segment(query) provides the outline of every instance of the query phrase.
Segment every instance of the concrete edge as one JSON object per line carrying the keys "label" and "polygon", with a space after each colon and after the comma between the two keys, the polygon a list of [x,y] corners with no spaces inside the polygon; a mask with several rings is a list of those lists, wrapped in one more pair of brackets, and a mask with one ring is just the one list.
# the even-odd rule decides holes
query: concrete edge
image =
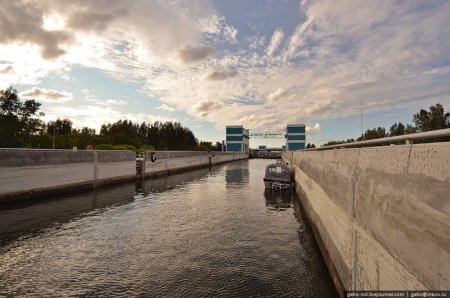
{"label": "concrete edge", "polygon": [[342,281],[329,251],[326,246],[323,238],[319,230],[318,224],[317,224],[312,220],[314,212],[311,206],[307,200],[302,200],[301,197],[307,195],[298,187],[296,187],[296,197],[305,212],[308,222],[312,229],[316,242],[318,245],[324,260],[334,284],[337,291],[340,297],[343,298],[346,290],[343,281]]}
{"label": "concrete edge", "polygon": [[[0,194],[0,204],[21,202],[28,201],[38,201],[55,197],[59,195],[89,192],[95,189],[94,180],[85,181],[61,185],[24,191]],[[181,173],[231,162],[244,159],[237,159],[226,161],[216,162],[211,165],[207,163],[193,166],[174,168],[171,169],[145,173],[144,177],[147,178],[167,176],[174,174]],[[101,188],[126,182],[136,181],[141,178],[134,174],[132,175],[128,175],[108,178],[98,179],[96,188]]]}

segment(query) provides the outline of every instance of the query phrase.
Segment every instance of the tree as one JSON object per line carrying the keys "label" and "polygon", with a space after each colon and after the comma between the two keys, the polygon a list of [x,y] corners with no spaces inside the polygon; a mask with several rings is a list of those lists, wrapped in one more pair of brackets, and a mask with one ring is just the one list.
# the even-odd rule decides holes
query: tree
{"label": "tree", "polygon": [[131,145],[137,148],[139,148],[141,144],[140,138],[138,134],[139,129],[139,125],[127,120],[120,120],[112,124],[110,122],[106,125],[102,125],[100,132],[100,141],[105,144],[120,145],[124,144]]}
{"label": "tree", "polygon": [[401,122],[397,123],[399,124],[395,123],[390,127],[389,132],[389,136],[400,136],[405,134],[405,127]]}
{"label": "tree", "polygon": [[76,129],[72,130],[72,134],[71,132],[68,142],[69,140],[69,148],[73,147],[77,147],[82,149],[86,149],[89,145],[93,146],[96,142],[96,133],[95,129],[90,128],[86,127],[84,127],[80,130]]}
{"label": "tree", "polygon": [[307,143],[306,149],[310,149],[311,148],[311,144],[309,143]]}
{"label": "tree", "polygon": [[417,128],[411,125],[412,124],[407,124],[405,128],[405,134],[412,134],[417,132]]}
{"label": "tree", "polygon": [[413,121],[419,132],[422,132],[448,128],[450,127],[450,113],[445,113],[442,105],[439,103],[433,106],[430,106],[429,111],[424,110],[422,109],[417,113],[413,115]]}
{"label": "tree", "polygon": [[217,141],[213,147],[214,151],[222,151],[222,143]]}
{"label": "tree", "polygon": [[47,123],[47,133],[51,135],[64,135],[72,133],[72,128],[73,122],[69,119],[66,118],[61,120],[59,118],[55,121],[51,121]]}
{"label": "tree", "polygon": [[350,139],[338,141],[330,141],[322,145],[323,146],[329,146],[342,144],[347,143],[355,142],[355,139],[352,138]]}
{"label": "tree", "polygon": [[40,103],[32,99],[22,102],[19,98],[16,89],[10,87],[5,90],[0,90],[0,147],[18,147],[29,146],[34,135],[35,135],[43,128],[43,122],[39,120],[38,116],[42,116],[45,114],[39,112]]}
{"label": "tree", "polygon": [[363,137],[360,137],[357,139],[358,141],[375,139],[387,137],[386,131],[384,127],[379,127],[377,128],[369,129],[364,133]]}
{"label": "tree", "polygon": [[212,142],[202,141],[200,141],[198,146],[198,150],[201,151],[214,151],[214,148]]}

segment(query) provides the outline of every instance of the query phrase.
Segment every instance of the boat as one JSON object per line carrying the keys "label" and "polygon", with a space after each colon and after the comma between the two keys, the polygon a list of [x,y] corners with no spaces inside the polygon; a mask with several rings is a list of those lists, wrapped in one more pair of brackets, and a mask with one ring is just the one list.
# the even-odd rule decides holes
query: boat
{"label": "boat", "polygon": [[270,164],[266,166],[265,175],[263,179],[266,188],[270,188],[289,189],[292,187],[292,182],[290,172],[290,168],[285,164],[284,164],[282,160],[277,160],[277,162]]}

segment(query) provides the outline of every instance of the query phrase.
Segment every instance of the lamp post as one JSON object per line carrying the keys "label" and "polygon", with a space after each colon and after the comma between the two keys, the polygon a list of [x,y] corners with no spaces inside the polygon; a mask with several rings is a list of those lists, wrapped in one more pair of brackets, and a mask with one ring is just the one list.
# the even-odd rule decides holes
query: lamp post
{"label": "lamp post", "polygon": [[53,151],[55,148],[55,129],[56,125],[54,125],[53,132]]}
{"label": "lamp post", "polygon": [[361,139],[364,140],[363,127],[363,109],[362,105],[363,101],[362,99],[360,100],[361,104]]}

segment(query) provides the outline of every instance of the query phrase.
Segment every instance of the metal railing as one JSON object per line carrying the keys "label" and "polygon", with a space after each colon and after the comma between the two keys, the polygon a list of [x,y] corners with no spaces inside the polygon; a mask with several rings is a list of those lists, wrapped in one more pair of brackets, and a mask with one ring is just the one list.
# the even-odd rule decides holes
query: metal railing
{"label": "metal railing", "polygon": [[390,144],[396,142],[401,142],[405,141],[407,145],[408,144],[412,144],[413,140],[422,140],[426,139],[446,137],[450,137],[450,128],[445,128],[447,129],[443,129],[425,132],[396,136],[377,139],[347,143],[326,146],[322,147],[307,149],[304,151],[314,151],[327,150],[339,148],[362,147],[362,146],[371,145]]}

